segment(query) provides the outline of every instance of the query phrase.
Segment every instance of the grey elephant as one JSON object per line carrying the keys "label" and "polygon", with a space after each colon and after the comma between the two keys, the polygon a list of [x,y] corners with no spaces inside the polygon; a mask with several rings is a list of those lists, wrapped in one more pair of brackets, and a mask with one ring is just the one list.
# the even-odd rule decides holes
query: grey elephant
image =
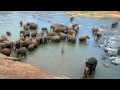
{"label": "grey elephant", "polygon": [[47,27],[42,27],[42,29],[41,27],[42,31],[48,30]]}
{"label": "grey elephant", "polygon": [[84,76],[82,77],[87,77],[87,76],[92,74],[93,71],[95,71],[97,64],[97,59],[94,57],[92,57],[87,60],[89,61],[86,61],[84,71]]}
{"label": "grey elephant", "polygon": [[39,34],[37,32],[33,32],[32,34],[31,32],[31,37],[35,37]]}
{"label": "grey elephant", "polygon": [[2,35],[0,41],[0,42],[8,40],[6,39],[8,38],[4,35]]}
{"label": "grey elephant", "polygon": [[74,19],[74,17],[72,16],[70,16],[70,21],[71,23]]}
{"label": "grey elephant", "polygon": [[7,48],[11,49],[13,45],[13,42],[9,41],[4,41],[2,42],[6,44],[6,48]]}
{"label": "grey elephant", "polygon": [[77,34],[79,30],[79,26],[75,26],[74,25],[73,30],[76,31]]}
{"label": "grey elephant", "polygon": [[118,22],[113,22],[111,26],[111,28],[116,28],[118,26]]}
{"label": "grey elephant", "polygon": [[24,28],[23,26],[24,30],[29,30],[29,26],[26,24],[25,26],[24,24]]}
{"label": "grey elephant", "polygon": [[1,49],[0,52],[5,55],[8,56],[12,55],[11,54],[11,50],[7,48],[3,48],[5,49]]}
{"label": "grey elephant", "polygon": [[27,25],[28,27],[29,25],[29,29],[37,29],[38,27],[38,25],[37,24],[32,22],[28,22]]}
{"label": "grey elephant", "polygon": [[17,53],[17,57],[21,56],[20,57],[26,56],[27,52],[27,48],[26,47],[22,47],[18,49],[17,50],[14,46],[14,52],[16,52]]}
{"label": "grey elephant", "polygon": [[36,39],[32,39],[32,44],[34,44],[34,48],[37,48],[38,47],[38,43]]}
{"label": "grey elephant", "polygon": [[68,34],[67,37],[67,41],[72,43],[76,43],[76,38],[75,34],[71,35],[72,34]]}
{"label": "grey elephant", "polygon": [[25,29],[23,34],[25,38],[26,37],[28,37],[26,36],[30,37],[30,32],[26,30]]}
{"label": "grey elephant", "polygon": [[68,34],[72,34],[71,35],[75,34],[76,37],[76,31],[74,31],[74,30],[69,28],[68,30]]}
{"label": "grey elephant", "polygon": [[95,34],[100,31],[99,30],[98,28],[92,28],[92,34],[95,35],[97,35]]}
{"label": "grey elephant", "polygon": [[30,51],[33,51],[35,49],[35,45],[34,44],[30,44],[28,47],[29,52]]}
{"label": "grey elephant", "polygon": [[91,38],[87,35],[81,35],[79,39],[79,42],[86,42],[87,39],[89,39]]}
{"label": "grey elephant", "polygon": [[49,28],[53,30],[54,33],[56,31],[57,33],[58,29],[57,31],[58,27],[61,27],[61,24],[57,23],[54,24]]}
{"label": "grey elephant", "polygon": [[53,42],[60,42],[61,41],[61,37],[57,35],[53,36],[50,36],[50,40]]}
{"label": "grey elephant", "polygon": [[99,40],[102,35],[100,32],[98,32],[96,33],[96,37],[97,39],[95,40]]}
{"label": "grey elephant", "polygon": [[20,40],[16,40],[18,41],[13,42],[13,49],[15,47],[17,49],[21,48],[20,47]]}
{"label": "grey elephant", "polygon": [[50,36],[54,36],[56,34],[54,32],[46,30],[47,35]]}
{"label": "grey elephant", "polygon": [[0,42],[0,48],[2,49],[6,48],[6,44],[2,42]]}
{"label": "grey elephant", "polygon": [[66,34],[61,32],[58,34],[60,34],[61,40],[65,40],[66,38]]}
{"label": "grey elephant", "polygon": [[36,40],[38,43],[38,44],[43,43],[42,40],[43,37],[42,36],[38,36],[37,35]]}

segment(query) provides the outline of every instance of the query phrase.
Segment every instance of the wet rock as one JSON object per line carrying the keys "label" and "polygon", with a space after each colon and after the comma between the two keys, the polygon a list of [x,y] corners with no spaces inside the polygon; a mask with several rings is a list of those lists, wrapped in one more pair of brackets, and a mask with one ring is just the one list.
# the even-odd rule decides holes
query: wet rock
{"label": "wet rock", "polygon": [[111,63],[116,65],[120,64],[120,57],[112,57],[108,59],[111,59]]}
{"label": "wet rock", "polygon": [[104,67],[106,67],[110,68],[109,64],[104,63],[104,65],[103,63]]}

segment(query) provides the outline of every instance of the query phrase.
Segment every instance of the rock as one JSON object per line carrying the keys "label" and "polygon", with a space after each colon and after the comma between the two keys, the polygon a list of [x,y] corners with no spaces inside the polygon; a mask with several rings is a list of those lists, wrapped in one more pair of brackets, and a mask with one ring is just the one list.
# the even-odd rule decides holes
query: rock
{"label": "rock", "polygon": [[106,67],[109,67],[110,68],[109,64],[102,64]]}
{"label": "rock", "polygon": [[120,64],[120,58],[118,57],[115,58],[117,59],[112,60],[111,63],[116,65]]}

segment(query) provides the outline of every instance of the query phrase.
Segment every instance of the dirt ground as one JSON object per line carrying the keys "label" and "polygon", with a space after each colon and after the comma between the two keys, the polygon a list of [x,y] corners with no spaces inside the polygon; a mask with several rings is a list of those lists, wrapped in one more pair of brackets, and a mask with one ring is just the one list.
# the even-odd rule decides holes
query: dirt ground
{"label": "dirt ground", "polygon": [[67,77],[54,75],[54,74],[41,69],[28,64],[21,63],[21,62],[8,59],[5,59],[6,56],[2,54],[0,54],[0,79],[70,79]]}

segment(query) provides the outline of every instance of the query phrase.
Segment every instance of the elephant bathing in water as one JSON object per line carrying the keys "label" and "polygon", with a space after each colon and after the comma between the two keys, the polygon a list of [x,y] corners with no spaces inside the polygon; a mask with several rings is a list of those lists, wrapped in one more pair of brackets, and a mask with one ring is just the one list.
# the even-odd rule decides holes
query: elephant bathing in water
{"label": "elephant bathing in water", "polygon": [[113,24],[112,22],[111,28],[116,28],[118,26],[118,22],[114,22]]}
{"label": "elephant bathing in water", "polygon": [[82,77],[88,77],[86,76],[91,75],[92,72],[95,71],[97,64],[97,59],[93,57],[89,58],[88,60],[87,62],[86,60],[84,72],[84,76]]}
{"label": "elephant bathing in water", "polygon": [[86,42],[86,39],[90,39],[91,38],[87,35],[82,35],[81,37],[80,35],[79,42]]}
{"label": "elephant bathing in water", "polygon": [[26,56],[27,50],[27,48],[26,47],[22,47],[18,49],[17,50],[15,46],[14,48],[14,50],[17,54],[17,58],[19,55],[21,57]]}
{"label": "elephant bathing in water", "polygon": [[95,34],[100,31],[99,30],[98,28],[92,28],[92,34],[95,35],[97,35]]}

